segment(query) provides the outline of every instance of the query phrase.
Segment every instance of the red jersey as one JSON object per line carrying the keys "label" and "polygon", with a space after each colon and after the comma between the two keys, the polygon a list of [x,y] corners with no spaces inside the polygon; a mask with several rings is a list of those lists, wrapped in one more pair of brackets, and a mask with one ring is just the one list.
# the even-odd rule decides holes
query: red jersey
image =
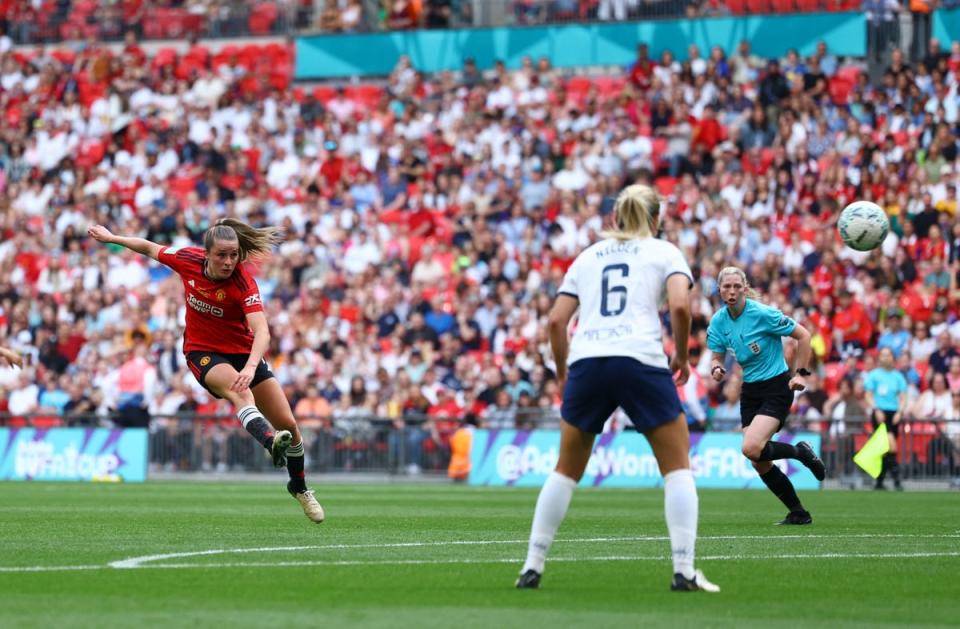
{"label": "red jersey", "polygon": [[187,307],[184,337],[184,353],[195,351],[207,351],[225,354],[250,354],[253,342],[253,334],[246,321],[247,313],[264,311],[257,284],[244,265],[240,264],[229,278],[218,281],[209,279],[204,275],[205,251],[198,247],[162,247],[159,257],[160,262],[168,266],[179,274],[183,282]]}

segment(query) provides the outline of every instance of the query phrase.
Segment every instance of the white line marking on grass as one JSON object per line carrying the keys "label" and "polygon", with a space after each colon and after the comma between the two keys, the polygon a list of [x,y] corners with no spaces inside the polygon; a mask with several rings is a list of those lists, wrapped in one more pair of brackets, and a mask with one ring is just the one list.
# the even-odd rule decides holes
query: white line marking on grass
{"label": "white line marking on grass", "polygon": [[[382,543],[312,545],[296,546],[219,549],[139,556],[111,562],[110,567],[120,569],[138,568],[149,562],[211,555],[256,553],[281,551],[367,549],[410,548],[478,545],[499,545],[528,544],[528,539],[516,539],[512,540],[462,540],[438,541]],[[960,535],[861,534],[811,535],[793,534],[795,535],[728,535],[699,537],[697,541],[722,540],[758,540],[868,538],[937,538],[960,537]],[[608,537],[557,539],[554,544],[571,543],[602,543],[623,542],[668,541],[669,536],[632,536],[630,537]]]}
{"label": "white line marking on grass", "polygon": [[[441,565],[522,563],[522,559],[517,556],[507,558],[471,558],[384,560],[318,560],[259,562],[228,562],[197,564],[188,563],[139,565],[138,569],[188,569],[257,568],[328,566],[381,566],[404,565]],[[737,554],[700,556],[697,560],[708,561],[795,559],[850,559],[854,558],[869,559],[949,557],[960,557],[960,551],[947,552],[881,553],[822,553],[806,555],[801,554],[751,555],[743,555]],[[669,556],[633,555],[615,555],[611,556],[563,557],[549,558],[549,562],[647,561],[667,561]]]}
{"label": "white line marking on grass", "polygon": [[24,573],[47,572],[72,571],[95,570],[105,569],[107,566],[102,565],[77,565],[73,566],[0,566],[0,573]]}
{"label": "white line marking on grass", "polygon": [[[324,560],[262,563],[248,562],[155,564],[159,561],[218,555],[313,550],[339,550],[440,547],[449,546],[510,545],[527,544],[527,539],[507,540],[462,540],[357,544],[338,544],[221,549],[147,555],[117,560],[104,565],[50,566],[0,566],[0,573],[21,573],[96,570],[106,569],[238,567],[264,566],[355,565],[405,565],[465,563],[510,563],[516,559],[487,559],[389,560],[372,561],[362,560]],[[940,539],[960,537],[960,534],[793,534],[783,535],[771,534],[767,535],[733,535],[701,536],[698,541],[745,540],[893,538]],[[700,556],[704,560],[795,558],[886,558],[947,557],[960,556],[954,552],[930,552],[926,553],[885,553],[881,554],[831,553],[766,556],[732,555]],[[613,543],[659,541],[669,541],[668,536],[630,536],[557,539],[554,544]],[[555,557],[550,561],[661,560],[667,557],[631,555],[577,558]]]}

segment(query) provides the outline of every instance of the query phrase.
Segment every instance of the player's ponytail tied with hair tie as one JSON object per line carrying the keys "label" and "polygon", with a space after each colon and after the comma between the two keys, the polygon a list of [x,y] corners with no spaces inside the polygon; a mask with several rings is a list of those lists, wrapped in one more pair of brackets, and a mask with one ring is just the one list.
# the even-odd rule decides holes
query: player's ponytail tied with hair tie
{"label": "player's ponytail tied with hair tie", "polygon": [[616,229],[604,231],[601,236],[605,238],[613,238],[619,240],[652,237],[656,235],[661,201],[659,194],[651,187],[639,184],[634,184],[623,189],[617,197],[614,207]]}
{"label": "player's ponytail tied with hair tie", "polygon": [[216,241],[238,242],[240,253],[240,260],[243,261],[249,258],[258,259],[268,256],[273,246],[283,242],[281,229],[274,227],[255,228],[237,219],[226,217],[218,220],[204,233],[204,246],[208,253]]}

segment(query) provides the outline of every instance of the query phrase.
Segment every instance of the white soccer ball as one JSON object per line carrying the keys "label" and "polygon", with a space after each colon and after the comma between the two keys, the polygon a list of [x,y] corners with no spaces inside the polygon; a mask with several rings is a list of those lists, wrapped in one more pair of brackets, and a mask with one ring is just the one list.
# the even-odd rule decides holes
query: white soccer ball
{"label": "white soccer ball", "polygon": [[847,205],[842,211],[837,226],[841,238],[848,247],[860,251],[867,251],[877,248],[885,239],[889,230],[889,222],[885,211],[878,205],[872,202],[860,200]]}

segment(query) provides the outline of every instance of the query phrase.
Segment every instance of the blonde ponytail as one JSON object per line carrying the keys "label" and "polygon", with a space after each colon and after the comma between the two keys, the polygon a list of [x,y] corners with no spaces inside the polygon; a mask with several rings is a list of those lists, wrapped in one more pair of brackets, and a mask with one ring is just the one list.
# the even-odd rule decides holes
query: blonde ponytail
{"label": "blonde ponytail", "polygon": [[619,240],[628,240],[655,236],[654,222],[659,219],[660,196],[653,188],[640,184],[634,184],[623,189],[617,197],[614,208],[616,227],[601,233],[602,238],[613,238]]}

